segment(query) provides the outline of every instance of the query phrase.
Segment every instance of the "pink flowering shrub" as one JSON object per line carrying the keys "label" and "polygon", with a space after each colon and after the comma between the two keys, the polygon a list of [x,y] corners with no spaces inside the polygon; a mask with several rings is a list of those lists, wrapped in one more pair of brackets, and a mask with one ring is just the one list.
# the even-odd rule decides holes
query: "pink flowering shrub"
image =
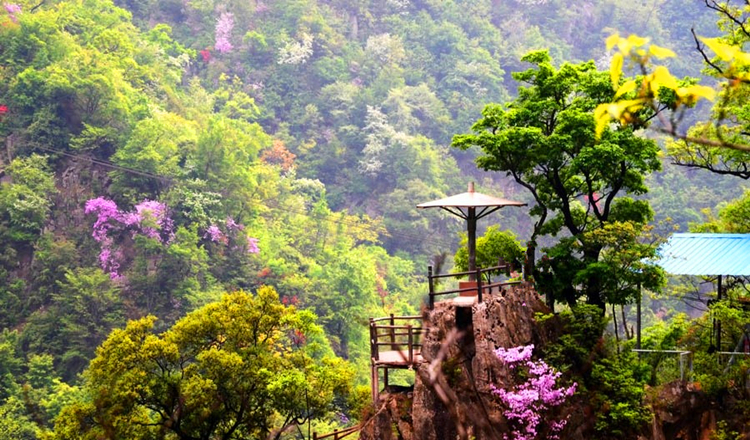
{"label": "pink flowering shrub", "polygon": [[9,16],[14,23],[17,23],[18,21],[16,14],[20,13],[22,9],[20,5],[12,3],[4,3],[4,7]]}
{"label": "pink flowering shrub", "polygon": [[[122,259],[122,253],[115,249],[115,238],[117,233],[130,232],[133,238],[140,235],[157,241],[162,244],[170,244],[175,236],[173,220],[170,216],[168,207],[163,203],[151,200],[145,200],[136,205],[133,210],[128,212],[120,210],[114,201],[101,197],[87,201],[85,207],[85,214],[96,214],[96,219],[92,229],[92,236],[100,245],[99,263],[102,269],[109,273],[111,278],[115,279],[120,278],[119,270]],[[214,224],[209,225],[204,232],[203,239],[249,253],[255,254],[259,253],[258,240],[245,234],[243,225],[228,217],[222,226]]]}
{"label": "pink flowering shrub", "polygon": [[164,237],[171,239],[174,225],[172,220],[168,214],[168,209],[166,205],[157,201],[145,200],[135,206],[135,215],[130,214],[133,218],[133,225],[138,225],[142,234],[150,238],[165,242]]}
{"label": "pink flowering shrub", "polygon": [[249,253],[257,254],[259,253],[258,240],[257,238],[249,237],[247,238],[248,252]]}
{"label": "pink flowering shrub", "polygon": [[212,224],[212,225],[207,228],[205,233],[203,237],[206,238],[215,243],[220,243],[218,242],[226,243],[226,238],[223,233],[218,226]]}
{"label": "pink flowering shrub", "polygon": [[513,428],[510,434],[504,436],[504,440],[534,440],[539,433],[540,425],[545,421],[550,430],[545,438],[556,439],[566,424],[566,420],[551,420],[545,416],[545,412],[561,404],[570,396],[574,394],[576,387],[576,383],[568,387],[557,387],[557,381],[561,374],[541,360],[530,360],[535,346],[529,345],[506,349],[500,348],[494,351],[499,360],[511,369],[519,372],[526,380],[512,389],[507,390],[491,385],[492,391],[507,407],[504,413],[505,417],[510,421]]}
{"label": "pink flowering shrub", "polygon": [[[230,238],[236,240],[239,232],[244,231],[244,225],[236,223],[236,221],[228,216],[224,223],[224,232],[217,224],[211,224],[205,231],[203,238],[215,243],[220,243],[224,245],[230,245]],[[246,236],[245,241],[248,253],[257,254],[259,253],[258,242],[257,238]]]}
{"label": "pink flowering shrub", "polygon": [[119,272],[121,257],[121,253],[114,249],[114,239],[112,235],[117,232],[131,229],[133,236],[140,234],[163,243],[168,243],[173,236],[173,222],[168,213],[167,205],[157,201],[146,200],[136,205],[134,211],[128,212],[121,211],[114,201],[101,197],[86,201],[84,213],[89,214],[96,214],[97,218],[93,226],[92,236],[100,244],[101,250],[99,256],[99,260],[101,268],[109,273],[111,278],[116,279],[120,277]]}
{"label": "pink flowering shrub", "polygon": [[222,12],[217,22],[215,33],[215,44],[214,46],[215,50],[221,53],[228,53],[234,48],[230,41],[231,35],[234,25],[234,18],[232,13],[226,12]]}

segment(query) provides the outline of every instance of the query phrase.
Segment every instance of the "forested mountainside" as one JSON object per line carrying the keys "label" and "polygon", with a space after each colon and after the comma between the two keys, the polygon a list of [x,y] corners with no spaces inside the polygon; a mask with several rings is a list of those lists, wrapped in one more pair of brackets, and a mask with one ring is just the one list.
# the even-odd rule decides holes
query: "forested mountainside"
{"label": "forested mountainside", "polygon": [[[469,133],[488,103],[511,103],[530,82],[512,73],[573,63],[588,78],[606,78],[611,57],[603,41],[613,32],[641,34],[678,52],[669,67],[679,75],[700,75],[705,65],[690,31],[707,36],[728,34],[728,23],[717,29],[717,13],[698,1],[628,1],[568,2],[560,0],[458,1],[361,0],[353,1],[26,0],[2,3],[0,23],[0,439],[73,438],[213,438],[251,438],[311,435],[291,428],[312,420],[323,431],[357,420],[369,396],[368,317],[418,314],[426,291],[425,276],[428,263],[450,270],[464,225],[447,215],[415,210],[418,203],[465,191],[467,182],[476,181],[481,191],[534,204],[534,197],[505,173],[477,169],[478,145],[451,146],[454,134]],[[744,179],[670,164],[675,159],[654,147],[637,206],[650,201],[656,233],[703,222],[705,230],[746,232],[743,191]],[[481,228],[496,224],[516,235],[488,230],[486,261],[496,261],[498,252],[520,260],[521,246],[537,231],[541,250],[567,237],[558,224],[538,232],[526,209],[493,214]],[[654,340],[665,341],[688,327],[668,328],[657,319]],[[709,105],[689,112],[682,122],[688,125],[711,116]],[[546,48],[551,59],[529,63],[522,56]],[[606,101],[615,93],[608,85],[600,98]],[[655,304],[673,307],[675,303],[655,297]],[[630,290],[617,305],[633,300]],[[186,418],[170,420],[176,410]]]}

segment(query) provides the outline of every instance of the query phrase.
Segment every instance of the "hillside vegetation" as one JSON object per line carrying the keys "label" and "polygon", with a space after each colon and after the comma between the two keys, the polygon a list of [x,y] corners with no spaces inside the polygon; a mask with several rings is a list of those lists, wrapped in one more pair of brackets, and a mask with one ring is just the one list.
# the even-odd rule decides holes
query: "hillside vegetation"
{"label": "hillside vegetation", "polygon": [[[0,8],[0,402],[0,439],[77,438],[259,438],[309,435],[310,422],[325,432],[359,417],[369,395],[368,317],[420,314],[427,265],[444,261],[448,271],[465,225],[444,213],[416,211],[415,204],[465,191],[467,181],[477,181],[481,191],[534,204],[534,198],[498,168],[475,166],[481,149],[474,145],[450,145],[456,134],[469,133],[488,103],[512,103],[530,83],[512,74],[541,64],[521,57],[545,49],[550,67],[595,60],[586,71],[607,70],[611,58],[602,41],[614,30],[643,34],[679,53],[670,68],[681,75],[699,75],[704,65],[689,31],[717,35],[716,16],[700,2],[680,1],[448,0],[223,0],[20,0]],[[671,159],[638,132],[634,142],[652,147],[637,188],[637,202],[659,234],[708,220],[707,229],[747,232],[740,219],[746,202],[739,179],[669,165]],[[502,210],[480,226],[498,224],[524,243],[538,239],[539,250],[561,243],[559,220],[539,231],[527,210]],[[600,305],[631,303],[631,293],[602,299]],[[710,116],[709,108],[697,108],[686,123]],[[607,86],[595,100],[613,95]]]}

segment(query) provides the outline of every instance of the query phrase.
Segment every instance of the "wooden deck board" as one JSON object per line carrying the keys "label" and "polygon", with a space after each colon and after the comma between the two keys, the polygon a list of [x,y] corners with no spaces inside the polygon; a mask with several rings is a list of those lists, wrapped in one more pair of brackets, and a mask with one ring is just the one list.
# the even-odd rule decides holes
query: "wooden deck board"
{"label": "wooden deck board", "polygon": [[[392,350],[390,351],[382,351],[378,353],[379,358],[376,362],[377,365],[398,367],[399,366],[407,368],[410,364],[408,360],[408,351],[402,350]],[[423,359],[419,351],[414,350],[414,364],[423,362]]]}

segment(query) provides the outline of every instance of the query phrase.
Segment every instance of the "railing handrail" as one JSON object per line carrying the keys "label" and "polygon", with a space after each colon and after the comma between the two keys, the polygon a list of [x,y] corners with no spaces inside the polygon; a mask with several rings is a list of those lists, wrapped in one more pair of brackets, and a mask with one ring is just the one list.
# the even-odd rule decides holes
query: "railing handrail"
{"label": "railing handrail", "polygon": [[[433,292],[433,296],[438,296],[456,293],[473,292],[477,290],[477,287],[469,287],[467,288],[463,288],[444,291],[437,292]],[[521,279],[516,281],[508,281],[492,283],[482,285],[482,288],[489,291],[494,287],[501,287],[509,285],[521,284],[522,283]]]}
{"label": "railing handrail", "polygon": [[640,353],[654,353],[677,354],[684,355],[688,354],[692,354],[694,352],[687,350],[670,350],[648,349],[632,349],[633,352]]}
{"label": "railing handrail", "polygon": [[[410,364],[414,364],[415,354],[415,349],[421,349],[422,345],[418,340],[425,330],[422,326],[422,317],[398,317],[393,314],[388,317],[382,318],[370,318],[370,340],[371,358],[374,364],[380,360],[380,347],[385,346],[391,347],[391,351],[397,350],[401,352],[402,346],[408,354],[404,360]],[[401,319],[406,319],[414,321],[418,321],[417,325],[408,324],[404,325],[395,325],[395,321]],[[378,324],[378,322],[386,321],[391,324]],[[385,332],[380,331],[382,328]]]}
{"label": "railing handrail", "polygon": [[414,326],[408,325],[379,325],[375,324],[372,326],[378,329],[409,329],[407,328],[416,329],[420,329],[420,331],[423,327]]}
{"label": "railing handrail", "polygon": [[[393,344],[389,342],[379,342],[372,345],[377,346],[394,346],[392,345],[399,346],[407,346],[407,349],[409,344],[406,342]],[[422,343],[412,343],[411,346],[414,347],[422,347]]]}
{"label": "railing handrail", "polygon": [[319,436],[317,433],[313,432],[313,440],[322,440],[331,437],[335,440],[339,440],[355,432],[359,431],[362,427],[362,425],[356,425],[356,426],[348,428],[341,430],[335,430],[331,433]]}
{"label": "railing handrail", "polygon": [[505,264],[486,268],[480,268],[475,271],[456,272],[452,273],[445,274],[429,275],[433,279],[444,278],[448,278],[455,277],[455,278],[472,275],[476,274],[478,270],[482,274],[489,272],[503,270],[510,270],[511,266],[510,264]]}
{"label": "railing handrail", "polygon": [[[688,373],[692,377],[693,369],[693,352],[688,350],[681,350],[673,349],[675,350],[651,349],[632,349],[633,352],[639,353],[639,359],[641,353],[653,353],[672,354],[679,355],[679,360],[680,380],[685,381]],[[684,358],[688,358],[687,372],[685,364]]]}
{"label": "railing handrail", "polygon": [[424,318],[421,316],[397,316],[392,316],[377,318],[370,318],[371,323],[372,322],[377,322],[387,320],[418,320],[420,321]]}
{"label": "railing handrail", "polygon": [[[502,270],[506,270],[506,275],[511,268],[511,264],[502,264],[497,266],[486,268],[479,268],[474,271],[463,272],[439,275],[434,275],[432,266],[428,266],[429,305],[429,309],[433,309],[436,296],[458,293],[469,292],[475,292],[479,303],[483,302],[483,291],[487,291],[488,294],[492,294],[492,289],[497,287],[499,292],[505,286],[520,284],[523,281],[508,281],[484,284],[482,280],[482,275],[486,273]],[[461,277],[467,275],[474,275],[476,286],[468,287],[437,292],[435,290],[435,280],[441,278],[456,277]]]}

